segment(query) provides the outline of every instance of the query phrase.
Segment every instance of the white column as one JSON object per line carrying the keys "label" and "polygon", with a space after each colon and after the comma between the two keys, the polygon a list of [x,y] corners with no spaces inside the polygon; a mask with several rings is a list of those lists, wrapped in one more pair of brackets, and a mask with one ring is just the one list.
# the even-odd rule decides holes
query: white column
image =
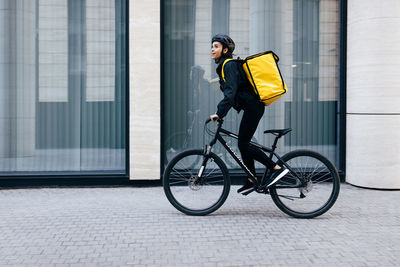
{"label": "white column", "polygon": [[396,0],[377,1],[371,0],[350,0],[348,4],[347,68],[347,116],[346,179],[349,183],[360,186],[374,188],[400,189],[400,92],[399,88],[400,80],[400,51],[399,47],[400,39],[400,1]]}
{"label": "white column", "polygon": [[35,51],[36,47],[35,42],[35,24],[36,10],[34,1],[26,0],[3,0],[0,5],[0,37],[0,142],[0,156],[12,158],[33,155],[35,148]]}
{"label": "white column", "polygon": [[160,107],[160,0],[132,1],[128,2],[130,7],[129,14],[129,34],[130,42],[129,46],[130,56],[130,112],[129,138],[130,140],[130,179],[160,179],[160,136],[161,132]]}

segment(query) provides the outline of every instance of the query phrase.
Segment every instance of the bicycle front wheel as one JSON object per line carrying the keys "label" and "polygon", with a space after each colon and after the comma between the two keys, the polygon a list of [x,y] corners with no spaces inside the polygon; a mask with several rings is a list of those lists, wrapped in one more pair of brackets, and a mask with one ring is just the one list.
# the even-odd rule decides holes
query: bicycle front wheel
{"label": "bicycle front wheel", "polygon": [[[163,185],[164,191],[170,203],[178,210],[188,215],[206,215],[215,211],[224,203],[229,193],[230,183],[229,174],[225,164],[218,156],[213,153],[210,154],[205,166],[202,167],[204,156],[203,150],[189,150],[181,153],[171,160],[165,170],[163,177]],[[203,174],[199,177],[199,173]]]}
{"label": "bicycle front wheel", "polygon": [[326,158],[317,152],[306,150],[297,150],[283,155],[282,160],[290,166],[291,171],[274,186],[270,188],[270,193],[274,202],[280,210],[291,216],[298,218],[312,218],[321,215],[330,209],[335,202],[338,196],[340,188],[340,182],[338,174],[333,164]]}

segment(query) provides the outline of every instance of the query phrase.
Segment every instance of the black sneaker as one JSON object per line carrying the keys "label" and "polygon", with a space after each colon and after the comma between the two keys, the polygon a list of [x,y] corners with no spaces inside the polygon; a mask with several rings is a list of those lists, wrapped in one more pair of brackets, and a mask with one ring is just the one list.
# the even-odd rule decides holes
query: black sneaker
{"label": "black sneaker", "polygon": [[273,172],[267,181],[266,185],[266,189],[267,188],[274,184],[286,175],[289,171],[287,168],[284,167],[277,170],[274,170]]}
{"label": "black sneaker", "polygon": [[240,188],[237,190],[237,193],[240,193],[246,190],[254,187],[254,186],[253,182],[252,182],[247,179],[246,178],[246,183]]}

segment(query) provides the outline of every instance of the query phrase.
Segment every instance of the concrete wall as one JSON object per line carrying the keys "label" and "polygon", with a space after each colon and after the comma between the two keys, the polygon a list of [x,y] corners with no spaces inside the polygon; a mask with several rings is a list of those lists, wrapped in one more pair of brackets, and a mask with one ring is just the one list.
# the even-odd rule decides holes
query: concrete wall
{"label": "concrete wall", "polygon": [[400,189],[400,107],[399,103],[400,95],[399,85],[400,81],[400,51],[399,47],[400,39],[400,1],[396,0],[379,1],[369,0],[353,0],[348,2],[347,67],[347,119],[346,178],[349,183],[360,186],[376,188],[385,188]]}
{"label": "concrete wall", "polygon": [[160,114],[160,7],[160,0],[131,0],[129,3],[129,34],[130,42],[129,46],[130,54],[130,111],[130,124],[129,128],[130,138],[130,179],[160,179],[160,129],[161,125]]}

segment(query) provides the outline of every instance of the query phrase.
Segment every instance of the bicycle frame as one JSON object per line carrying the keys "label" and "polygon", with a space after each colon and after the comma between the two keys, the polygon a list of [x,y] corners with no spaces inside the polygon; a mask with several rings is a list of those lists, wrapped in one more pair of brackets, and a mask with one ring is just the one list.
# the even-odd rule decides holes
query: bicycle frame
{"label": "bicycle frame", "polygon": [[[219,118],[218,122],[218,126],[214,136],[212,140],[209,144],[205,149],[205,157],[198,177],[200,177],[204,169],[210,153],[213,147],[218,140],[222,145],[245,172],[256,186],[257,189],[262,185],[266,178],[269,170],[267,167],[260,182],[255,177],[248,168],[239,157],[227,143],[221,135],[221,133],[225,134],[237,140],[239,136],[231,132],[222,128],[223,120]],[[279,155],[275,153],[276,146],[278,141],[281,136],[277,136],[271,148],[258,144],[254,142],[250,142],[250,145],[258,148],[265,152],[269,153],[269,157],[272,159],[274,155],[278,160],[278,162],[282,163],[293,175],[294,173],[301,183],[291,186],[287,185],[283,186],[276,186],[282,188],[297,188],[301,186],[304,182],[302,178],[298,177],[296,173],[287,163],[283,161]],[[209,122],[207,120],[206,124]]]}

